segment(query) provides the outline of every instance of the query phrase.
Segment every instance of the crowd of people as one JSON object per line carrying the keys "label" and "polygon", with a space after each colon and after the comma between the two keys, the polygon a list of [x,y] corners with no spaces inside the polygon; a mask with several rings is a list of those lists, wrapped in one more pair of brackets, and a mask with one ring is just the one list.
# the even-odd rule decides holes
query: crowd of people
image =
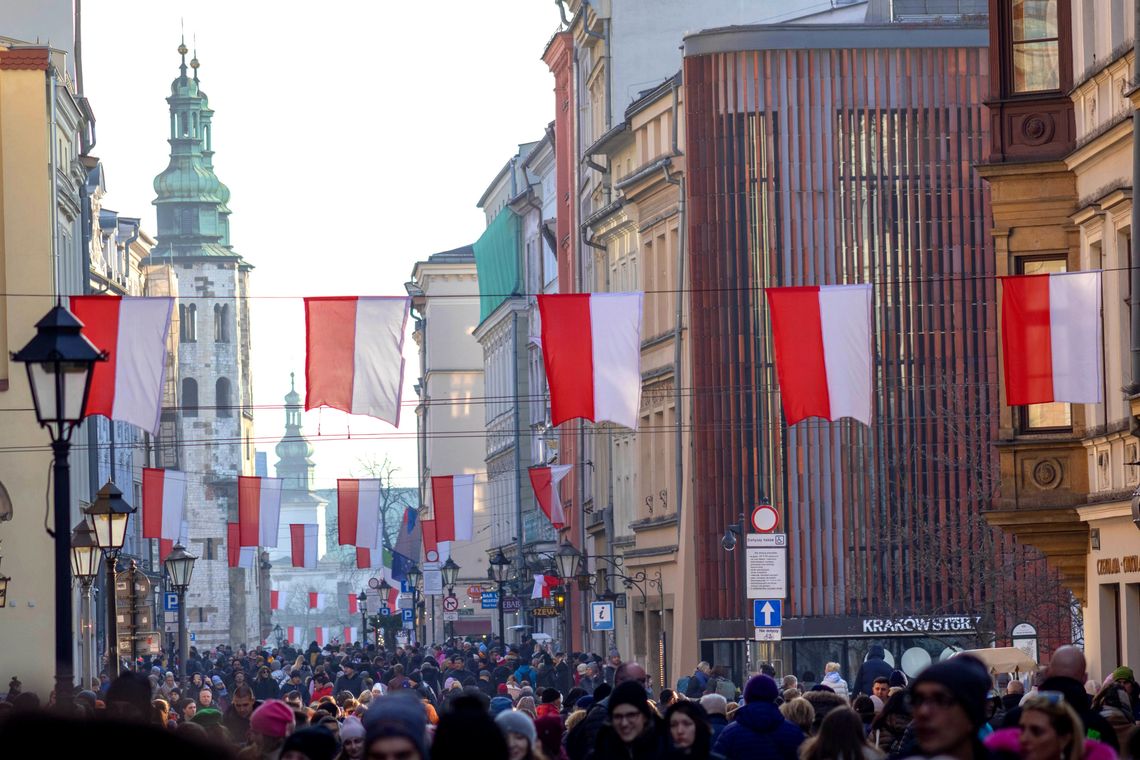
{"label": "crowd of people", "polygon": [[222,757],[246,760],[447,760],[458,757],[497,760],[640,760],[680,758],[730,760],[888,760],[913,757],[994,760],[1140,760],[1140,690],[1129,667],[1119,667],[1101,685],[1086,680],[1084,655],[1075,647],[1060,647],[1030,685],[1014,678],[997,682],[980,661],[964,655],[931,665],[912,680],[886,664],[881,648],[874,648],[851,685],[843,678],[840,664],[829,662],[818,682],[813,673],[780,676],[767,664],[738,689],[725,668],[702,663],[674,689],[654,689],[645,668],[612,652],[607,656],[553,652],[534,643],[513,647],[456,640],[447,646],[383,648],[368,646],[239,649],[191,650],[184,685],[165,655],[111,679],[105,676],[63,703],[54,693],[43,703],[14,677],[0,706],[0,748],[28,748],[11,756],[68,756],[101,751],[119,757]]}

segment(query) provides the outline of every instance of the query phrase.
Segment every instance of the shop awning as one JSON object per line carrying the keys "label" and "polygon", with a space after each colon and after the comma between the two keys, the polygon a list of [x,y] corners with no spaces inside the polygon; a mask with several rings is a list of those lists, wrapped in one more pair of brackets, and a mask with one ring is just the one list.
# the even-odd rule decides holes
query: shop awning
{"label": "shop awning", "polygon": [[954,656],[968,655],[982,661],[991,672],[1003,673],[1022,672],[1035,672],[1038,668],[1038,664],[1021,649],[1014,647],[999,647],[992,648],[969,650],[958,652]]}

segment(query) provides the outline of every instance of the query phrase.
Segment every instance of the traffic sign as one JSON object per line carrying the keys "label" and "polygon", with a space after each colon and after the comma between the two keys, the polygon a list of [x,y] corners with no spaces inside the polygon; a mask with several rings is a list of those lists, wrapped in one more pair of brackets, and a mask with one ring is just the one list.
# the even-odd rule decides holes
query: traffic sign
{"label": "traffic sign", "polygon": [[591,603],[591,631],[609,631],[614,630],[614,605],[612,601],[596,601]]}
{"label": "traffic sign", "polygon": [[776,509],[767,503],[763,503],[752,509],[751,520],[752,526],[755,531],[761,533],[769,533],[774,531],[779,525],[779,515]]}
{"label": "traffic sign", "polygon": [[755,599],[753,602],[753,615],[755,627],[778,628],[782,625],[782,600],[778,599]]}
{"label": "traffic sign", "polygon": [[781,641],[781,628],[755,627],[755,641]]}
{"label": "traffic sign", "polygon": [[499,600],[498,592],[492,592],[483,592],[481,596],[481,609],[497,609]]}
{"label": "traffic sign", "polygon": [[746,590],[748,599],[781,599],[787,596],[787,556],[786,541],[765,546],[757,546],[761,541],[755,539],[771,538],[775,536],[784,536],[784,534],[748,534],[746,546]]}
{"label": "traffic sign", "polygon": [[406,623],[414,622],[414,611],[409,609],[401,611],[402,620]]}
{"label": "traffic sign", "polygon": [[445,611],[443,614],[443,620],[446,622],[450,622],[457,621],[459,616],[457,611]]}
{"label": "traffic sign", "polygon": [[380,614],[383,616],[391,616],[391,608],[385,606],[380,609]]}
{"label": "traffic sign", "polygon": [[171,592],[165,592],[163,596],[164,601],[163,606],[165,612],[175,612],[179,610],[178,601],[178,594]]}
{"label": "traffic sign", "polygon": [[444,598],[443,603],[443,608],[445,612],[453,612],[458,610],[459,605],[458,598],[454,596],[449,596]]}

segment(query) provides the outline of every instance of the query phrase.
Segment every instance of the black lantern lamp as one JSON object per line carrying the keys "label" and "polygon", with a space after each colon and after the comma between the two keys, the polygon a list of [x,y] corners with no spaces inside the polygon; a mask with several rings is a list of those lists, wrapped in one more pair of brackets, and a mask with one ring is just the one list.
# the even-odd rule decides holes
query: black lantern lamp
{"label": "black lantern lamp", "polygon": [[86,520],[82,520],[74,528],[71,537],[71,557],[72,575],[83,584],[90,584],[98,573],[101,554],[94,532]]}
{"label": "black lantern lamp", "polygon": [[450,589],[453,589],[459,574],[460,568],[455,562],[453,558],[449,557],[442,567],[441,572],[443,584]]}
{"label": "black lantern lamp", "polygon": [[87,509],[99,549],[110,552],[120,550],[124,546],[129,516],[137,511],[123,499],[122,493],[112,482],[108,482],[99,490],[95,502]]}

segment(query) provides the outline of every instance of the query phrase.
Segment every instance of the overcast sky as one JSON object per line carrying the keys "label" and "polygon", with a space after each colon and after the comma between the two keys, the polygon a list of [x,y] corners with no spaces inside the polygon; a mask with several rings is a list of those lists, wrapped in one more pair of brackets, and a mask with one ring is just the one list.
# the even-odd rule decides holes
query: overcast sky
{"label": "overcast sky", "polygon": [[[183,18],[187,45],[197,47],[201,85],[212,109],[216,172],[232,192],[231,238],[236,251],[254,265],[253,356],[258,449],[269,451],[270,475],[276,459],[272,449],[283,428],[282,396],[287,392],[289,371],[296,371],[302,393],[304,358],[303,295],[402,295],[414,263],[432,253],[470,243],[480,235],[484,219],[474,204],[519,143],[539,139],[553,114],[553,79],[539,56],[559,21],[554,3],[534,0],[379,2],[369,0],[156,2],[152,0],[100,0],[83,4],[84,85],[97,119],[97,155],[103,160],[109,192],[105,205],[129,216],[142,216],[146,230],[155,233],[152,179],[168,165],[168,88],[178,72],[178,43]],[[316,447],[317,487],[334,487],[336,478],[360,473],[358,459],[391,457],[398,466],[397,485],[416,486],[415,418],[411,385],[418,372],[415,345],[408,336],[404,415],[399,432],[378,421],[328,410],[307,413],[304,428]],[[323,436],[371,435],[371,440],[344,442],[318,439],[318,425]]]}

